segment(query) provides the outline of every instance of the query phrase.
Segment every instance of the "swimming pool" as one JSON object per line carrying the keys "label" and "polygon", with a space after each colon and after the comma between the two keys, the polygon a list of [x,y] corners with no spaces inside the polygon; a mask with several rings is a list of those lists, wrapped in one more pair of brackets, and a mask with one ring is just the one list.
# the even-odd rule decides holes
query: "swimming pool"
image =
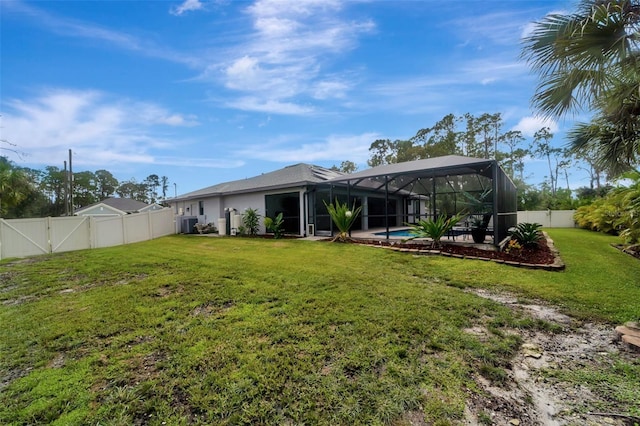
{"label": "swimming pool", "polygon": [[[400,229],[402,230],[397,230],[389,231],[389,236],[392,237],[410,237],[414,236],[414,235],[410,233],[410,229]],[[373,234],[377,236],[382,236],[386,237],[386,232],[384,231],[382,232],[377,232]]]}
{"label": "swimming pool", "polygon": [[[411,229],[401,229],[397,230],[389,231],[389,237],[414,237],[414,234],[410,233]],[[457,227],[447,232],[446,236],[448,237],[452,236],[453,237],[464,235],[470,232],[465,228],[459,228]],[[386,234],[385,230],[380,232],[377,232],[372,235],[386,238]]]}

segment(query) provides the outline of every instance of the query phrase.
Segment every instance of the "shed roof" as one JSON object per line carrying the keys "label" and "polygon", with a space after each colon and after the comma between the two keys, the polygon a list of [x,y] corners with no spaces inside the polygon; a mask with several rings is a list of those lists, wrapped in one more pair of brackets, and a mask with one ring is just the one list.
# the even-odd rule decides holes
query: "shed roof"
{"label": "shed roof", "polygon": [[344,175],[344,173],[336,171],[319,166],[299,163],[275,171],[244,179],[221,183],[198,190],[184,194],[169,201],[175,201],[237,193],[253,192],[299,186],[324,182]]}

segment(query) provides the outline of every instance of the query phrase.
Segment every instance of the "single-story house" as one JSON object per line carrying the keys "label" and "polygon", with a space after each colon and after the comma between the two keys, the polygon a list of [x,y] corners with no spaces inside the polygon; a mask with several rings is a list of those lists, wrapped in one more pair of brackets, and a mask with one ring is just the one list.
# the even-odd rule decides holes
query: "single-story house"
{"label": "single-story house", "polygon": [[[307,225],[315,223],[312,216],[316,198],[315,191],[318,185],[345,174],[319,166],[300,163],[254,177],[214,185],[167,200],[177,215],[193,218],[197,218],[197,223],[211,223],[220,228],[218,219],[225,219],[224,225],[227,229],[220,229],[221,233],[233,233],[235,227],[232,219],[232,215],[240,215],[248,208],[256,209],[261,216],[275,218],[279,213],[283,213],[285,232],[300,235],[315,234],[315,229],[309,229]],[[191,224],[182,231],[190,233]],[[263,233],[265,227],[261,224]]]}
{"label": "single-story house", "polygon": [[157,203],[149,204],[136,200],[128,198],[121,198],[109,197],[99,202],[88,205],[78,209],[73,213],[78,216],[93,216],[97,217],[118,216],[123,216],[128,214],[159,210],[160,209],[165,208]]}
{"label": "single-story house", "polygon": [[334,229],[324,204],[338,199],[351,205],[362,206],[362,213],[353,226],[352,230],[365,230],[382,229],[388,232],[389,228],[444,214],[449,215],[462,211],[491,217],[493,237],[496,242],[505,237],[508,228],[516,224],[517,216],[515,186],[495,160],[451,155],[381,166],[350,174],[346,174],[319,166],[300,163],[254,177],[219,184],[188,193],[167,201],[178,215],[189,219],[188,226],[183,227],[183,232],[189,232],[194,223],[214,223],[223,234],[233,233],[239,225],[238,219],[247,208],[254,208],[263,217],[274,217],[283,212],[285,232],[299,235],[331,235]]}

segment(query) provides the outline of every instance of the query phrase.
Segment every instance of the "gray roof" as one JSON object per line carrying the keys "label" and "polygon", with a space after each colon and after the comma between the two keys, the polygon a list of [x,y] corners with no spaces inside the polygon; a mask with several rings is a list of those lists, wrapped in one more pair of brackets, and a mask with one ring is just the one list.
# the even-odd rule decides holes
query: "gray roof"
{"label": "gray roof", "polygon": [[243,193],[285,188],[290,187],[301,186],[324,182],[344,175],[344,173],[332,170],[319,166],[300,163],[274,171],[262,174],[254,177],[222,183],[184,194],[169,201],[175,201],[222,195],[236,193]]}
{"label": "gray roof", "polygon": [[474,158],[456,155],[449,155],[445,156],[437,157],[412,161],[382,165],[351,174],[335,178],[330,181],[334,182],[355,181],[362,179],[373,178],[384,176],[392,177],[399,175],[422,173],[426,171],[430,171],[437,175],[452,174],[450,175],[478,173],[485,170],[486,166],[494,164],[496,160]]}
{"label": "gray roof", "polygon": [[81,208],[76,210],[75,213],[81,212],[89,209],[93,207],[98,205],[103,204],[121,211],[128,213],[133,213],[138,211],[143,208],[148,206],[148,204],[140,201],[128,198],[117,198],[111,197],[105,199],[101,201]]}

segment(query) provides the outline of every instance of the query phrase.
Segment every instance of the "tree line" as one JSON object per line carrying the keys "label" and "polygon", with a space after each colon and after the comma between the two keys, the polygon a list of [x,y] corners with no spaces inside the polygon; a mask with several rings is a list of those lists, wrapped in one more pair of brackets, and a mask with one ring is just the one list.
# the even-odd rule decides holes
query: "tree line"
{"label": "tree line", "polygon": [[[607,171],[589,156],[584,155],[569,148],[558,148],[552,143],[554,135],[548,127],[542,127],[528,140],[520,130],[504,130],[504,123],[501,113],[484,113],[477,116],[467,113],[461,116],[448,114],[431,126],[419,129],[413,137],[399,140],[379,139],[372,142],[369,148],[370,155],[367,163],[370,167],[449,155],[461,155],[470,157],[495,159],[512,179],[518,188],[519,208],[528,210],[547,209],[571,209],[586,203],[609,188],[607,184]],[[543,160],[547,167],[547,173],[539,187],[527,183],[529,176],[526,172],[525,163],[530,158]],[[574,191],[570,187],[570,175],[574,168],[581,168],[589,174],[589,184]],[[351,173],[357,170],[357,164],[347,160],[332,169],[347,173]]]}
{"label": "tree line", "polygon": [[[550,143],[553,137],[548,128],[540,129],[529,144],[524,143],[521,133],[516,131],[502,132],[500,114],[483,114],[477,117],[467,114],[460,118],[450,114],[431,127],[422,129],[408,140],[381,139],[373,142],[370,148],[371,156],[368,162],[370,166],[457,153],[476,157],[495,158],[515,180],[519,190],[519,206],[523,208],[568,208],[572,202],[570,189],[561,185],[562,179],[567,183],[571,167],[584,167],[590,177],[589,185],[575,191],[579,201],[585,194],[591,200],[596,196],[604,196],[612,187],[606,184],[607,180],[635,176],[631,181],[637,183],[640,156],[640,4],[637,0],[581,0],[573,13],[553,13],[534,23],[533,30],[523,40],[521,57],[540,79],[531,103],[543,117],[558,119],[580,111],[592,112],[591,122],[578,123],[568,134],[566,148],[556,148]],[[523,183],[524,159],[528,156],[544,159],[550,172],[538,191]],[[637,192],[630,191],[632,217],[639,217]],[[335,169],[354,171],[353,162],[346,161]]]}
{"label": "tree line", "polygon": [[[71,187],[73,191],[69,191],[69,171],[55,166],[48,166],[41,170],[18,166],[6,157],[0,155],[0,217],[6,218],[51,217],[66,215],[70,211],[116,196],[123,198],[129,198],[148,203],[162,202],[167,196],[169,189],[169,177],[152,174],[139,183],[135,178],[119,182],[108,169],[74,172]],[[72,200],[72,207],[67,203]]]}

